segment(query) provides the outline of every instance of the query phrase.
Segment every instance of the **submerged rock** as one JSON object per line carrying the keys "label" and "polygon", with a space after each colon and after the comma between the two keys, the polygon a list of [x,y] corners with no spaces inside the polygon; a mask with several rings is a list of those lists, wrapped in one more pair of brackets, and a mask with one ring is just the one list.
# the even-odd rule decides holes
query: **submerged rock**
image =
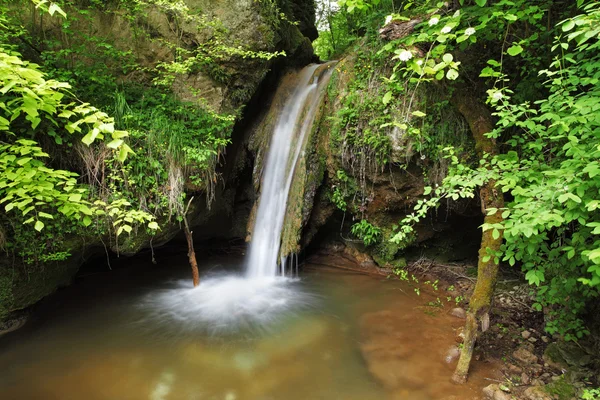
{"label": "submerged rock", "polygon": [[454,308],[448,313],[451,315],[457,318],[464,319],[466,318],[466,312],[463,308],[457,307],[458,308]]}
{"label": "submerged rock", "polygon": [[460,351],[458,347],[456,346],[451,346],[447,351],[444,359],[446,363],[450,364],[456,360],[460,357]]}

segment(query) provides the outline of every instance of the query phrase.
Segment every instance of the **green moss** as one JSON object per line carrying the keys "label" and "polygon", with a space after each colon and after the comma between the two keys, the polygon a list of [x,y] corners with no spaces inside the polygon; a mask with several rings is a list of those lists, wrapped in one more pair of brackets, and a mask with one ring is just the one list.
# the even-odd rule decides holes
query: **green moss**
{"label": "green moss", "polygon": [[569,400],[577,398],[577,388],[568,382],[566,380],[562,375],[558,380],[551,383],[545,386],[544,388],[546,392],[552,395],[559,400]]}
{"label": "green moss", "polygon": [[8,276],[7,271],[2,271],[5,273],[0,275],[0,321],[2,321],[9,313],[14,301],[12,291],[12,280],[10,276]]}
{"label": "green moss", "polygon": [[399,250],[399,245],[388,240],[384,240],[377,245],[374,251],[376,255],[386,262],[390,262],[394,260],[395,257]]}
{"label": "green moss", "polygon": [[371,254],[376,263],[381,267],[403,268],[407,266],[407,262],[405,258],[401,256],[402,247],[397,244],[390,241],[389,238],[390,230],[384,230],[384,239],[373,249]]}

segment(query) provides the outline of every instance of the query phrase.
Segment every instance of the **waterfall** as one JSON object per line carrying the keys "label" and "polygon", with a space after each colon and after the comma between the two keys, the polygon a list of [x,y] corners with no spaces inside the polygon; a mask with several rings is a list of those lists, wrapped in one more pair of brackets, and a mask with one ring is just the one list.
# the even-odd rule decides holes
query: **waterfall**
{"label": "waterfall", "polygon": [[279,267],[279,257],[282,231],[287,207],[289,191],[293,180],[295,167],[304,148],[306,135],[311,130],[319,103],[320,97],[320,87],[327,82],[331,74],[330,68],[319,69],[320,65],[312,65],[303,69],[300,74],[298,84],[292,94],[287,100],[274,128],[263,172],[260,197],[246,267],[248,278],[255,278],[274,277],[285,272],[285,266]]}
{"label": "waterfall", "polygon": [[[298,281],[284,277],[286,253],[280,256],[285,261],[279,264],[282,231],[288,206],[288,195],[292,186],[296,166],[300,160],[315,118],[319,104],[332,71],[329,65],[310,65],[299,72],[294,89],[284,102],[283,109],[278,114],[263,168],[261,190],[248,257],[245,261],[246,273],[242,276],[235,274],[213,274],[203,276],[198,287],[190,288],[190,279],[174,282],[174,287],[158,292],[154,292],[143,300],[142,305],[146,310],[147,318],[144,322],[148,327],[156,323],[168,323],[179,328],[182,334],[202,330],[215,335],[252,330],[263,331],[276,324],[281,317],[313,307],[318,300],[310,293],[306,292]],[[292,262],[298,257],[289,257]]]}

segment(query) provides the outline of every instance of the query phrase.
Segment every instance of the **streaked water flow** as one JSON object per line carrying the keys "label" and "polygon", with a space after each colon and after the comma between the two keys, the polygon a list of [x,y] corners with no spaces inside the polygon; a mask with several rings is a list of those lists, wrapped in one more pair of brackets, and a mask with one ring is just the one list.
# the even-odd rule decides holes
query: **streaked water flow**
{"label": "streaked water flow", "polygon": [[260,199],[247,262],[247,276],[251,278],[272,277],[285,274],[285,261],[279,258],[281,236],[287,207],[288,197],[294,174],[295,167],[302,152],[306,135],[311,129],[319,102],[319,93],[318,88],[321,81],[327,81],[331,71],[325,72],[323,76],[314,75],[319,65],[313,65],[304,69],[301,73],[298,84],[294,92],[287,102],[281,113],[273,133],[264,169],[261,189]]}

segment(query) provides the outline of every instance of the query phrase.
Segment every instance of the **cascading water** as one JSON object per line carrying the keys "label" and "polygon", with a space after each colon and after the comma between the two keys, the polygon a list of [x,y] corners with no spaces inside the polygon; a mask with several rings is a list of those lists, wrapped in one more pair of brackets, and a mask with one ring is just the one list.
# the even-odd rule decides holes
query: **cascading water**
{"label": "cascading water", "polygon": [[[295,166],[302,151],[306,135],[312,126],[319,100],[319,77],[314,75],[319,65],[313,65],[304,69],[301,73],[298,86],[286,104],[275,127],[264,169],[261,194],[246,267],[248,278],[261,278],[278,276],[278,270],[283,274],[285,268],[278,268],[281,236],[288,201],[288,197],[294,174]],[[327,80],[330,73],[326,72],[322,78]]]}
{"label": "cascading water", "polygon": [[[331,74],[329,66],[312,65],[303,69],[298,76],[297,85],[286,101],[275,126],[264,165],[260,197],[248,257],[245,263],[246,272],[243,276],[234,275],[203,277],[199,286],[191,290],[189,280],[176,282],[174,287],[147,297],[143,305],[151,310],[150,318],[164,322],[169,320],[184,330],[194,331],[200,329],[216,333],[238,330],[243,327],[264,328],[284,312],[288,314],[310,305],[314,300],[312,296],[302,291],[296,282],[284,276],[284,267],[278,262],[281,244],[281,237],[288,201],[288,197],[293,180],[295,167],[303,151],[307,134],[312,127],[323,90]],[[149,321],[142,321],[148,326]]]}

